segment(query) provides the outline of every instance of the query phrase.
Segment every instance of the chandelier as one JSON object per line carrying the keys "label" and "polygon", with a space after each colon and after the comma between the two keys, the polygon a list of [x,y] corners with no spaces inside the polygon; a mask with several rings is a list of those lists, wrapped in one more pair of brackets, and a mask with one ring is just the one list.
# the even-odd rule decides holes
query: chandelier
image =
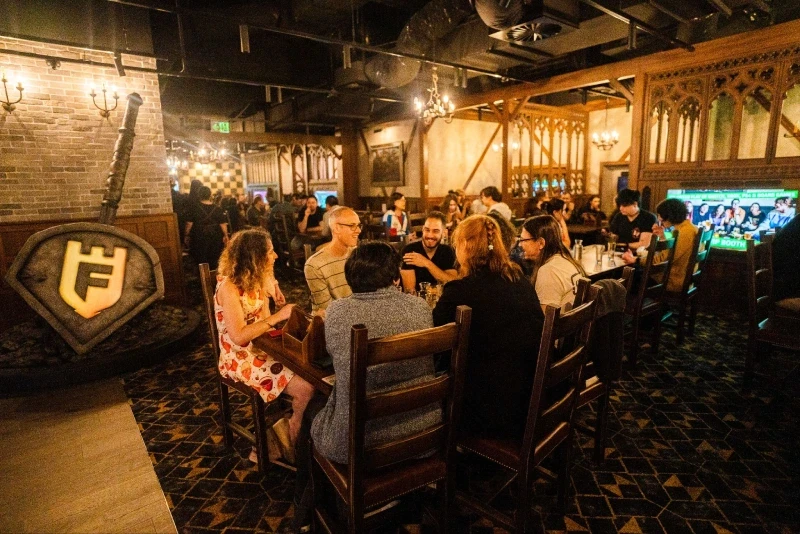
{"label": "chandelier", "polygon": [[193,162],[205,165],[224,160],[229,155],[229,151],[224,146],[220,148],[216,148],[210,145],[204,145],[196,148],[196,150],[190,150],[189,155],[189,159]]}
{"label": "chandelier", "polygon": [[443,118],[446,123],[451,123],[453,119],[453,115],[455,111],[455,105],[448,95],[440,95],[438,89],[438,77],[437,68],[433,66],[432,73],[432,87],[428,89],[430,95],[426,103],[416,97],[414,99],[414,105],[419,118],[423,119],[424,124],[430,125],[435,118]]}
{"label": "chandelier", "polygon": [[619,135],[616,130],[609,131],[607,126],[608,118],[608,98],[606,98],[605,114],[604,129],[600,134],[596,133],[592,134],[592,143],[600,150],[606,151],[611,149],[619,140]]}

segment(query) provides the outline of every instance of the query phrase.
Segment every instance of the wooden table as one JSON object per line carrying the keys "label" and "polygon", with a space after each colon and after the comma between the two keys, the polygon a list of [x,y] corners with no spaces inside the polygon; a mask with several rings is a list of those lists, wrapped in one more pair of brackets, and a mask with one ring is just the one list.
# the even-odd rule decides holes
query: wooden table
{"label": "wooden table", "polygon": [[314,386],[315,389],[326,395],[330,395],[333,387],[322,379],[332,374],[332,369],[321,369],[313,365],[304,363],[299,353],[285,349],[281,338],[272,338],[267,333],[253,340],[253,345],[271,356]]}
{"label": "wooden table", "polygon": [[607,253],[603,252],[601,266],[596,265],[596,254],[598,250],[601,250],[600,246],[593,245],[585,247],[580,261],[589,278],[593,281],[609,278],[620,278],[622,274],[622,270],[627,265],[622,261],[621,254],[615,253],[614,261],[616,265],[610,265]]}

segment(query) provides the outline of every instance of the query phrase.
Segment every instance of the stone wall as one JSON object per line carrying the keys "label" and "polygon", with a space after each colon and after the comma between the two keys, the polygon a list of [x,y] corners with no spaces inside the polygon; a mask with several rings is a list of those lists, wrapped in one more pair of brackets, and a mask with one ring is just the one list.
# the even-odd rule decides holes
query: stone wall
{"label": "stone wall", "polygon": [[[139,110],[135,142],[118,215],[153,215],[171,212],[171,205],[158,80],[154,73],[129,71],[121,78],[113,66],[113,55],[109,52],[97,52],[75,47],[46,44],[32,41],[0,37],[0,68],[10,80],[22,79],[24,87],[23,99],[12,113],[0,109],[0,222],[18,222],[94,218],[98,216],[105,180],[126,102],[125,95],[137,91],[145,101]],[[101,87],[103,83],[117,88],[120,95],[119,106],[108,119],[103,119],[89,96],[90,85]],[[6,50],[93,61],[107,66],[62,62],[58,70],[52,70],[43,59],[8,54]],[[123,64],[127,66],[154,69],[156,59],[123,54]],[[18,92],[9,84],[10,92],[13,98]]]}

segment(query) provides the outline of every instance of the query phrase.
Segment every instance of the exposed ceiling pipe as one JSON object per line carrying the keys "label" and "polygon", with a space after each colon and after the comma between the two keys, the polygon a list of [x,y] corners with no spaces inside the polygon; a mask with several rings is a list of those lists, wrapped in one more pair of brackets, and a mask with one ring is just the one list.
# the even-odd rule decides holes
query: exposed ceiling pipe
{"label": "exposed ceiling pipe", "polygon": [[[275,87],[294,91],[315,93],[328,95],[351,94],[329,89],[299,86],[279,83],[241,79],[197,75],[188,73],[172,72],[164,72],[153,69],[125,65],[125,71],[152,73],[160,76],[180,78],[255,86],[262,86],[269,85]],[[0,55],[5,54],[44,60],[55,60],[65,63],[81,64],[112,69],[116,68],[114,63],[107,63],[85,59],[63,57],[6,49],[0,49]],[[405,103],[407,100],[379,94],[366,92],[351,93],[356,96],[369,98],[380,101],[400,103]]]}
{"label": "exposed ceiling pipe", "polygon": [[[520,82],[528,82],[532,80],[510,77],[491,70],[478,68],[468,65],[440,59],[434,59],[426,55],[404,52],[399,52],[393,49],[388,49],[378,46],[359,43],[331,37],[322,36],[300,31],[255,24],[230,16],[202,10],[191,10],[181,8],[180,13],[207,17],[231,22],[237,24],[246,24],[252,29],[256,29],[271,33],[342,47],[349,46],[353,49],[365,52],[374,53],[401,58],[416,60],[433,65],[455,68],[462,68],[468,71],[504,80]],[[176,10],[161,8],[156,9],[149,5],[127,0],[105,0],[114,3],[122,3],[129,6],[169,13],[176,13]]]}
{"label": "exposed ceiling pipe", "polygon": [[[410,18],[398,36],[393,51],[427,57],[432,50],[431,56],[435,59],[436,42],[457,28],[459,24],[472,14],[472,7],[468,0],[432,0]],[[417,60],[412,61],[386,56],[375,56],[367,61],[364,66],[364,73],[369,81],[381,87],[396,88],[404,86],[415,80],[421,68],[421,62]]]}
{"label": "exposed ceiling pipe", "polygon": [[594,0],[578,0],[583,3],[628,24],[635,24],[637,28],[651,35],[656,38],[668,43],[676,47],[682,48],[693,53],[694,47],[690,44],[670,37],[659,30],[629,15],[623,11],[605,6]]}

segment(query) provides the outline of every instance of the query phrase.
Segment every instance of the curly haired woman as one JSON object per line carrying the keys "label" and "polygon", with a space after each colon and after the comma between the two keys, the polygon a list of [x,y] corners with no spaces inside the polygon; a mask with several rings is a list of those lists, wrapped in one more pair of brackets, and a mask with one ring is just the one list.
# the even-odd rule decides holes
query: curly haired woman
{"label": "curly haired woman", "polygon": [[[253,339],[275,328],[276,324],[289,318],[293,304],[287,304],[274,314],[270,314],[268,300],[272,297],[277,305],[285,304],[285,299],[279,289],[273,275],[273,266],[277,255],[274,251],[269,235],[261,229],[249,229],[235,234],[222,254],[219,265],[215,298],[215,316],[219,334],[220,353],[219,368],[221,375],[246,384],[256,390],[266,402],[273,402],[283,391],[292,396],[293,415],[289,420],[289,439],[295,443],[304,411],[314,391],[310,384],[267,354],[255,348],[251,343]],[[251,460],[256,456],[251,453]]]}

